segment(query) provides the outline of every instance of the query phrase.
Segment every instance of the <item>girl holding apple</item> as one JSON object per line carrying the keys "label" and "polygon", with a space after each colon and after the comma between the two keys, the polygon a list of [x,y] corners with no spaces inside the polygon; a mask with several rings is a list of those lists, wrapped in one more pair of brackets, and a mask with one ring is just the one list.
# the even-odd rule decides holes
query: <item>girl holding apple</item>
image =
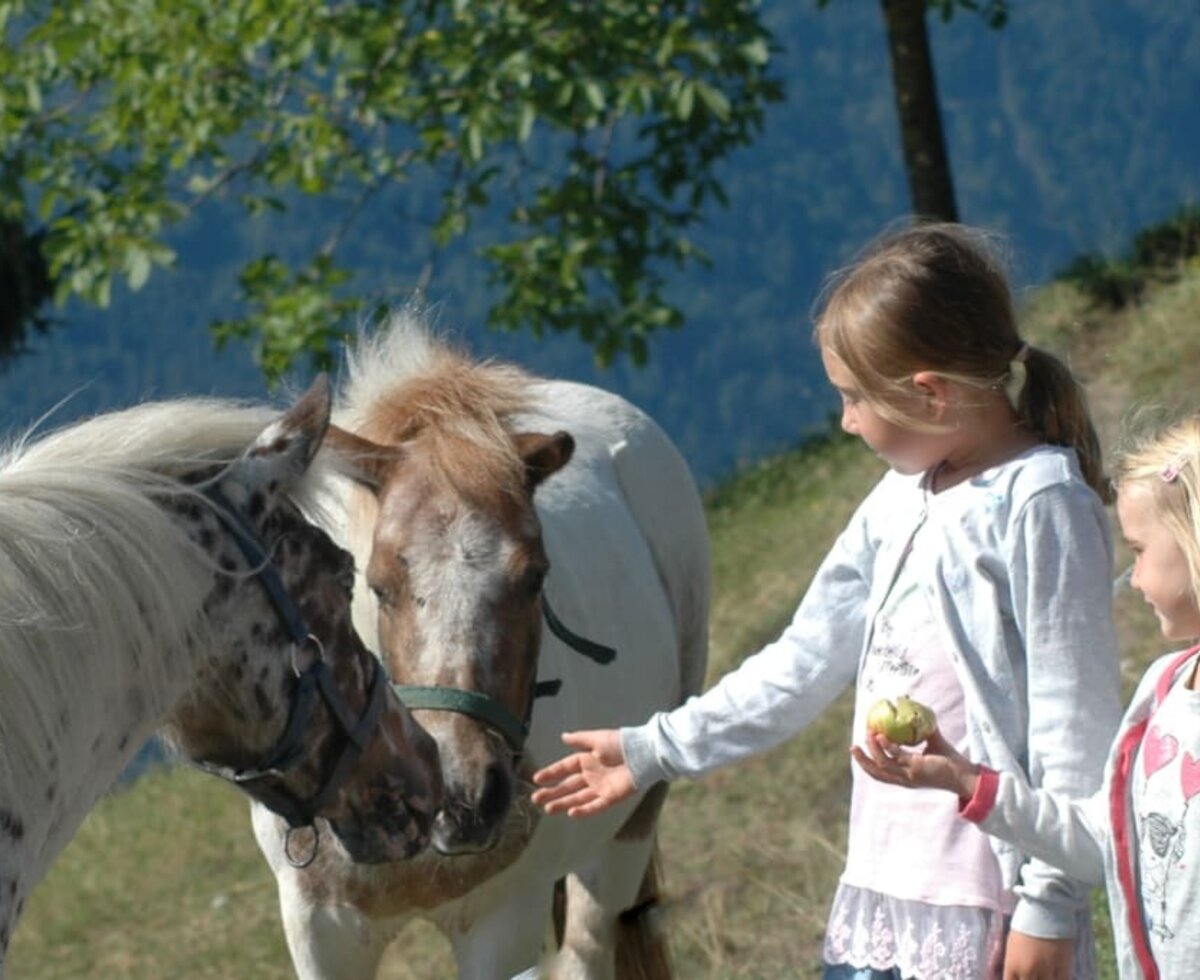
{"label": "girl holding apple", "polygon": [[1121,980],[1195,977],[1200,959],[1200,938],[1195,930],[1200,907],[1200,804],[1191,806],[1200,794],[1200,645],[1200,507],[1200,417],[1192,417],[1147,439],[1124,456],[1117,470],[1119,522],[1135,558],[1131,583],[1154,609],[1166,639],[1190,641],[1187,649],[1159,658],[1144,675],[1109,752],[1102,791],[1085,800],[1032,784],[1019,768],[972,764],[953,743],[935,731],[922,754],[905,752],[888,739],[874,736],[852,751],[862,768],[875,778],[897,786],[948,789],[957,794],[960,815],[989,833],[1065,870],[1079,880],[1107,886]]}
{"label": "girl holding apple", "polygon": [[[1103,752],[1119,714],[1117,654],[1111,615],[1112,551],[1100,454],[1080,388],[1062,361],[1020,339],[1009,286],[986,236],[964,226],[924,224],[884,236],[834,281],[814,330],[827,376],[842,398],[842,428],[859,437],[891,466],[834,543],[784,633],[700,696],[635,728],[564,733],[563,741],[577,751],[536,773],[533,800],[550,812],[585,817],[656,781],[701,774],[770,748],[803,729],[851,683],[856,686],[855,740],[864,746],[867,710],[878,699],[909,695],[936,711],[945,740],[998,768],[1020,772],[1034,785],[1070,795],[1090,794],[1099,783]],[[961,820],[953,796],[931,790],[917,793],[871,779],[854,768],[847,861],[832,903],[824,944],[825,978],[1067,980],[1094,976],[1086,884]]]}

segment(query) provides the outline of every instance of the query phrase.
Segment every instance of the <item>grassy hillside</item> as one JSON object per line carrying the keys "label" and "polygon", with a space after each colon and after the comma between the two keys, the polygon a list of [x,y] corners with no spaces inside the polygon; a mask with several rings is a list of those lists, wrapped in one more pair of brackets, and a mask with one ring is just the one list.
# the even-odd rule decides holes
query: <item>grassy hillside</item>
{"label": "grassy hillside", "polygon": [[[255,850],[242,798],[210,778],[181,770],[151,776],[102,803],[32,899],[11,951],[8,974],[15,980],[102,978],[288,978],[291,973],[278,924],[273,881]],[[669,902],[665,917],[681,977],[728,979],[815,976],[826,907],[842,862],[848,781],[847,740],[850,704],[845,697],[804,735],[765,756],[672,791],[662,831]],[[708,501],[716,577],[712,674],[715,678],[783,626],[822,555],[852,509],[881,471],[878,462],[854,441],[838,438],[763,463],[717,491]],[[1140,303],[1118,309],[1095,305],[1093,281],[1057,283],[1031,296],[1023,316],[1028,337],[1066,354],[1087,382],[1107,446],[1115,442],[1121,417],[1135,404],[1184,405],[1195,379],[1179,366],[1200,363],[1200,269],[1193,264],[1147,278]],[[390,980],[431,980],[452,975],[445,949],[426,926],[414,926],[397,942],[387,968]],[[1130,682],[1164,645],[1139,599],[1127,594],[1117,601]]]}

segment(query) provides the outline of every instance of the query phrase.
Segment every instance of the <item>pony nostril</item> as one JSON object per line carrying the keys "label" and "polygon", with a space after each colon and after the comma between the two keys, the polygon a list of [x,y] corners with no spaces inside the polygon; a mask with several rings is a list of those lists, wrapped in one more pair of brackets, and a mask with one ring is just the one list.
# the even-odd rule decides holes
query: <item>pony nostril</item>
{"label": "pony nostril", "polygon": [[488,824],[503,817],[510,805],[512,797],[512,784],[507,771],[502,765],[493,763],[486,771],[484,786],[479,802],[479,812],[482,819]]}

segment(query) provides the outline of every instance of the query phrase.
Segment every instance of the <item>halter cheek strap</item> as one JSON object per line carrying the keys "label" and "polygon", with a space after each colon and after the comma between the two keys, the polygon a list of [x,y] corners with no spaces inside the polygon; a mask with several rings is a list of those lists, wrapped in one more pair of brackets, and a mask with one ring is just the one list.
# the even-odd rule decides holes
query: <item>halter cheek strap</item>
{"label": "halter cheek strap", "polygon": [[573,649],[597,663],[604,665],[613,661],[616,656],[616,650],[581,636],[568,629],[553,611],[546,596],[542,594],[542,609],[545,622],[553,634]]}
{"label": "halter cheek strap", "polygon": [[[378,659],[370,658],[374,668],[366,707],[358,718],[347,703],[324,659],[320,657],[303,672],[298,672],[289,717],[283,733],[263,761],[253,768],[237,769],[196,761],[197,768],[244,787],[290,825],[284,850],[290,863],[300,868],[315,860],[320,836],[315,836],[310,855],[303,861],[294,860],[289,847],[292,832],[314,825],[315,818],[350,774],[373,735],[386,703],[387,678]],[[242,514],[214,484],[202,490],[266,590],[292,641],[299,647],[316,640],[261,543],[257,533]],[[252,786],[262,780],[279,779],[304,755],[304,743],[318,694],[345,735],[341,753],[320,790],[304,800],[268,782]]]}
{"label": "halter cheek strap", "polygon": [[212,484],[203,488],[203,494],[208,499],[216,514],[238,545],[249,565],[268,593],[293,642],[300,646],[306,643],[311,636],[303,617],[262,545],[256,530],[216,485]]}

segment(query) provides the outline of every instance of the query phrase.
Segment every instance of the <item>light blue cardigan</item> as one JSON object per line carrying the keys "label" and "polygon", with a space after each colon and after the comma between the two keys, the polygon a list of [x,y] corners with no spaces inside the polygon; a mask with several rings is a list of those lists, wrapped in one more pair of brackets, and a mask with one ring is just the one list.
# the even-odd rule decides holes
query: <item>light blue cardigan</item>
{"label": "light blue cardigan", "polygon": [[[941,547],[918,549],[930,566],[917,570],[942,627],[966,698],[971,758],[996,770],[1023,770],[1032,784],[1072,797],[1088,796],[1098,788],[1105,753],[1120,715],[1118,656],[1111,612],[1112,540],[1104,505],[1081,478],[1073,451],[1043,445],[927,499],[922,477],[887,473],[861,505],[821,565],[790,624],[780,636],[701,695],[639,727],[621,729],[624,753],[638,787],[683,775],[693,777],[773,747],[806,727],[855,679],[866,647],[867,628],[880,608],[915,531],[937,536]],[[1019,900],[1011,923],[1016,930],[1036,937],[1063,938],[1074,935],[1088,887],[1001,841],[992,840],[1007,887],[1015,887]]]}

